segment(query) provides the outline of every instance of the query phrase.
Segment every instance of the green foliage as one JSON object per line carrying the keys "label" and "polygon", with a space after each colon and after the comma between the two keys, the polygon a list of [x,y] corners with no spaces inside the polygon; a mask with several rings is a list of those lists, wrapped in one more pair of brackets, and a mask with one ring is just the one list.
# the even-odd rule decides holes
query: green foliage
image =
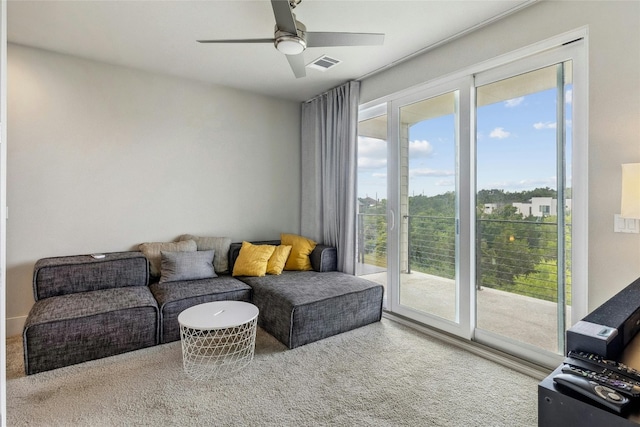
{"label": "green foliage", "polygon": [[548,197],[557,198],[557,191],[547,187],[544,188],[537,188],[533,190],[527,190],[520,192],[506,192],[500,189],[482,190],[478,191],[476,200],[478,204],[499,203],[524,203],[535,197]]}
{"label": "green foliage", "polygon": [[[479,191],[477,195],[477,217],[476,230],[480,238],[476,245],[478,285],[534,297],[555,302],[557,298],[557,222],[555,216],[539,217],[531,216],[524,218],[511,203],[517,202],[526,203],[533,197],[556,197],[556,191],[549,188],[540,188],[532,190],[511,193],[496,189]],[[422,195],[409,197],[409,227],[410,269],[451,279],[455,278],[455,193],[450,192],[430,197]],[[387,237],[386,230],[386,200],[361,199],[360,210],[363,223],[358,226],[365,234],[364,241],[358,246],[365,249],[361,259],[373,265],[386,266]],[[570,228],[570,214],[565,220],[567,225],[565,235],[567,259],[567,289],[570,289],[571,253]],[[490,203],[498,206],[489,213],[484,212],[484,205]],[[570,301],[570,290],[566,298]]]}
{"label": "green foliage", "polygon": [[[555,302],[557,301],[557,264],[555,260],[545,260],[536,266],[535,272],[527,275],[515,277],[513,286],[511,292],[534,297],[545,300]],[[566,288],[565,303],[571,305],[571,291],[569,270],[567,270],[567,278],[568,282]]]}
{"label": "green foliage", "polygon": [[409,215],[424,216],[432,216],[455,217],[455,193],[451,192],[447,192],[447,193],[430,197],[422,195],[409,197]]}

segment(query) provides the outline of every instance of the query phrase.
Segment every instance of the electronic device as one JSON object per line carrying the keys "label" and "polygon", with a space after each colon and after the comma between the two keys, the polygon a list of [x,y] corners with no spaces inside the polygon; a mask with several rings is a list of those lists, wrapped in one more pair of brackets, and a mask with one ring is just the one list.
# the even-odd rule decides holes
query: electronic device
{"label": "electronic device", "polygon": [[610,426],[637,426],[640,421],[640,336],[640,280],[637,279],[570,328],[566,334],[567,356],[562,363],[538,385],[538,421],[540,426],[576,427],[585,425]]}
{"label": "electronic device", "polygon": [[610,360],[618,360],[625,348],[640,330],[640,279],[637,279],[570,328],[566,334],[567,351],[579,351],[596,354]]}
{"label": "electronic device", "polygon": [[103,259],[105,258],[105,254],[101,253],[93,253],[95,254],[91,254],[90,256],[95,259]]}
{"label": "electronic device", "polygon": [[640,382],[640,372],[620,362],[606,359],[599,355],[584,352],[570,351],[567,357],[580,360],[590,365],[606,369],[619,374],[634,381]]}
{"label": "electronic device", "polygon": [[604,370],[601,372],[597,372],[584,368],[569,364],[565,364],[562,368],[563,373],[576,375],[580,377],[583,377],[614,389],[618,392],[631,398],[635,398],[640,397],[640,385],[631,382],[611,371]]}
{"label": "electronic device", "polygon": [[594,401],[603,405],[617,413],[621,413],[630,402],[629,398],[621,394],[612,388],[592,380],[588,378],[571,374],[563,373],[554,376],[553,381],[562,386],[570,389]]}

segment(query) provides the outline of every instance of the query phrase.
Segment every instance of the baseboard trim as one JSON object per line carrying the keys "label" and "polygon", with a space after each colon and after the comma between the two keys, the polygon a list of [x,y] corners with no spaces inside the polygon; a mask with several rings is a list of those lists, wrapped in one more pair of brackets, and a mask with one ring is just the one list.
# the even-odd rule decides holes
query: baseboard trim
{"label": "baseboard trim", "polygon": [[384,311],[383,317],[409,327],[427,335],[458,347],[482,357],[539,380],[546,378],[553,371],[545,367],[540,366],[481,344],[463,339],[437,330],[390,312]]}
{"label": "baseboard trim", "polygon": [[18,316],[20,317],[6,318],[6,337],[11,337],[17,335],[22,335],[23,330],[26,320],[27,316]]}

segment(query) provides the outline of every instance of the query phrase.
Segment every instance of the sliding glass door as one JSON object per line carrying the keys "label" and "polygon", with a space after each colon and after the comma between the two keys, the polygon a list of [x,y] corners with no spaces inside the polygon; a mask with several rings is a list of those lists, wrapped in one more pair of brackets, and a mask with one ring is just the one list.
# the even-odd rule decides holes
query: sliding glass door
{"label": "sliding glass door", "polygon": [[571,136],[573,81],[573,60],[562,60],[564,55],[549,54],[536,58],[535,64],[550,63],[532,70],[532,61],[526,60],[502,70],[494,70],[476,76],[476,252],[476,326],[474,336],[478,340],[514,353],[537,351],[559,354],[564,352],[564,332],[571,321],[571,274],[572,140]]}
{"label": "sliding glass door", "polygon": [[[464,336],[469,336],[469,313],[460,307],[468,306],[469,290],[460,284],[469,281],[469,243],[461,248],[460,241],[470,242],[468,229],[461,234],[460,196],[469,197],[469,187],[460,185],[461,179],[468,179],[469,167],[460,170],[460,153],[468,153],[468,130],[469,80],[464,79],[414,94],[361,112],[359,127],[359,152],[358,273],[386,285],[386,306],[389,310]],[[462,213],[467,223],[469,214]]]}
{"label": "sliding glass door", "polygon": [[[575,154],[573,121],[586,122],[586,115],[574,113],[574,88],[586,91],[583,78],[576,86],[575,62],[582,48],[576,44],[534,55],[488,70],[432,84],[362,110],[359,132],[359,158],[358,273],[386,285],[386,310],[455,335],[480,342],[551,367],[564,351],[564,331],[572,322],[572,301],[584,301],[585,287],[572,289],[573,242],[584,241],[584,235],[573,236],[576,222],[584,230],[584,214],[572,215],[575,189],[572,163],[584,172],[584,157]],[[582,207],[584,198],[576,197]],[[584,185],[577,194],[585,194]]]}

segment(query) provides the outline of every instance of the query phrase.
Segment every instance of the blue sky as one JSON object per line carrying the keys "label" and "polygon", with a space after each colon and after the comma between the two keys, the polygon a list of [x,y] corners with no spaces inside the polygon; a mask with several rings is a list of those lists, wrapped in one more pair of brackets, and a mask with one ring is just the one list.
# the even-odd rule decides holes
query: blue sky
{"label": "blue sky", "polygon": [[[543,187],[556,188],[556,93],[553,89],[480,107],[477,112],[477,189],[503,189],[507,191],[519,191]],[[418,123],[410,128],[409,137],[409,191],[410,195],[422,194],[431,196],[455,190],[455,139],[453,114]],[[359,138],[358,197],[386,198],[386,142],[369,138]],[[570,116],[572,91],[570,87],[565,92],[568,118]],[[570,147],[570,119],[567,123],[568,146]]]}

